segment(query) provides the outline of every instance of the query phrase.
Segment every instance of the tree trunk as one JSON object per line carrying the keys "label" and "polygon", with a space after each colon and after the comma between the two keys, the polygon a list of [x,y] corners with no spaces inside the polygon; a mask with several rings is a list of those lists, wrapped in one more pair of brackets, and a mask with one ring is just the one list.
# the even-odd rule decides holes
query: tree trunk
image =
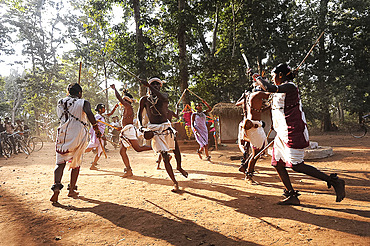
{"label": "tree trunk", "polygon": [[[134,16],[136,27],[136,45],[138,61],[138,75],[140,78],[147,79],[147,71],[145,65],[145,57],[144,40],[143,33],[141,27],[140,3],[140,1],[138,0],[133,0],[132,2],[133,4]],[[141,84],[140,85],[140,97],[145,95],[146,93],[146,87]]]}
{"label": "tree trunk", "polygon": [[[320,86],[321,90],[320,96],[321,104],[321,108],[322,118],[321,116],[322,124],[322,131],[329,131],[332,129],[331,120],[329,109],[330,99],[327,93],[328,78],[325,74],[326,66],[326,54],[324,42],[325,42],[325,34],[319,41],[318,68],[319,66],[318,82]],[[318,24],[319,24],[320,33],[326,29],[326,18],[328,10],[327,6],[328,4],[328,0],[320,0],[320,8]]]}
{"label": "tree trunk", "polygon": [[217,4],[216,8],[215,25],[213,31],[211,53],[212,57],[214,55],[216,51],[217,41],[217,35],[219,23],[219,8]]}
{"label": "tree trunk", "polygon": [[[188,70],[188,66],[186,54],[186,24],[184,16],[181,16],[180,18],[178,30],[178,34],[179,54],[179,84],[181,93],[186,89],[188,88],[188,77],[189,79]],[[182,14],[184,13],[186,1],[184,0],[178,0],[178,8],[180,13]],[[182,101],[184,105],[189,104],[190,104],[189,96],[188,91],[184,96]]]}

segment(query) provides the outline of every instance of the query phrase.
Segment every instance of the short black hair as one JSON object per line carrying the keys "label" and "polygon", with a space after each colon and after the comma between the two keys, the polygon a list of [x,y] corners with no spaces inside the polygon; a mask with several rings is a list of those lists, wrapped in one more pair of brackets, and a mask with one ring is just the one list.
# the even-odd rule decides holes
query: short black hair
{"label": "short black hair", "polygon": [[105,105],[101,103],[100,103],[96,105],[95,111],[97,111],[98,113],[99,109],[105,108]]}
{"label": "short black hair", "polygon": [[133,97],[126,89],[124,92],[124,95],[132,99],[133,99]]}
{"label": "short black hair", "polygon": [[290,67],[285,63],[282,63],[278,65],[271,71],[275,73],[275,74],[279,74],[280,72],[289,79],[291,80],[294,79],[295,75],[292,71]]}
{"label": "short black hair", "polygon": [[68,91],[70,95],[72,95],[77,96],[81,91],[82,93],[82,87],[77,83],[71,83],[73,84],[69,84],[67,88]]}

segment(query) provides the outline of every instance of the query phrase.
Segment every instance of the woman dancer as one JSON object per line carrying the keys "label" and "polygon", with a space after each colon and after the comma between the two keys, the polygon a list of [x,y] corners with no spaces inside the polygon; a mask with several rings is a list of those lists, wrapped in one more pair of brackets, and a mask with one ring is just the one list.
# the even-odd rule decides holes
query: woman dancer
{"label": "woman dancer", "polygon": [[208,150],[208,129],[206,123],[206,114],[211,111],[212,108],[209,106],[207,102],[203,101],[202,102],[209,108],[203,112],[203,108],[202,103],[197,103],[196,108],[195,106],[196,112],[192,114],[191,121],[192,131],[193,129],[194,135],[196,140],[200,146],[200,147],[197,151],[198,154],[200,159],[202,159],[202,155],[203,149],[205,152],[207,162],[208,161],[210,161],[211,156],[209,155]]}

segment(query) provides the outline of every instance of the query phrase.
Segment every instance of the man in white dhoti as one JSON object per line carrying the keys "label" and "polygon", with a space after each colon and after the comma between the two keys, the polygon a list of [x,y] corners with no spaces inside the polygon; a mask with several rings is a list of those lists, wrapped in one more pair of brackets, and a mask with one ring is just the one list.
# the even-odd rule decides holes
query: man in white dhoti
{"label": "man in white dhoti", "polygon": [[179,147],[176,138],[176,130],[171,125],[167,118],[169,100],[168,99],[168,94],[160,92],[163,82],[158,78],[151,78],[148,82],[142,80],[141,83],[149,88],[148,94],[140,99],[140,104],[138,114],[139,125],[141,130],[143,130],[143,110],[145,109],[150,122],[146,127],[148,131],[143,136],[150,135],[149,132],[153,134],[152,141],[152,148],[157,153],[161,153],[164,161],[166,171],[174,184],[173,192],[179,191],[179,185],[175,178],[172,167],[170,163],[168,151],[173,150],[177,164],[177,169],[183,176],[187,177],[188,173],[181,168],[181,156]]}
{"label": "man in white dhoti", "polygon": [[124,178],[133,176],[132,168],[131,168],[129,159],[127,154],[127,150],[131,145],[136,152],[148,151],[147,150],[152,150],[151,146],[140,146],[137,136],[137,132],[135,127],[133,123],[134,117],[134,111],[132,105],[131,105],[134,100],[132,96],[128,92],[124,92],[126,96],[122,97],[116,89],[114,83],[110,86],[115,92],[116,97],[124,108],[122,115],[121,123],[122,129],[120,135],[120,154],[123,161],[125,165],[124,174],[121,176]]}
{"label": "man in white dhoti", "polygon": [[68,85],[68,91],[69,95],[65,98],[59,100],[57,106],[57,115],[60,120],[60,125],[57,130],[56,151],[56,166],[54,172],[54,184],[51,188],[54,192],[50,200],[54,203],[57,203],[60,190],[64,187],[61,183],[64,169],[67,162],[71,170],[71,174],[68,197],[72,197],[78,195],[76,183],[77,181],[82,161],[82,157],[88,142],[88,137],[89,133],[87,120],[90,121],[98,137],[101,137],[94,115],[91,111],[91,107],[89,102],[81,98],[82,96],[82,88],[78,83]]}
{"label": "man in white dhoti", "polygon": [[255,165],[258,159],[259,158],[254,159],[254,156],[258,154],[260,150],[264,147],[267,142],[266,135],[263,128],[263,123],[261,120],[261,115],[263,110],[269,108],[269,104],[264,102],[267,102],[269,97],[269,93],[263,92],[257,90],[253,92],[243,93],[242,97],[237,101],[236,105],[239,106],[243,105],[245,117],[239,124],[239,135],[238,139],[240,143],[244,140],[245,143],[249,142],[251,146],[252,150],[252,154],[247,158],[247,150],[244,150],[244,156],[239,171],[245,173],[245,180],[252,184],[256,184],[253,178],[255,169]]}

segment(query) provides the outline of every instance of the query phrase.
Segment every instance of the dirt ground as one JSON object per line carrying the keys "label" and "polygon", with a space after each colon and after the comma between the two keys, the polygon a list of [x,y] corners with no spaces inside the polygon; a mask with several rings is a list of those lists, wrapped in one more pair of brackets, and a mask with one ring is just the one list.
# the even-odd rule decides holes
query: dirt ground
{"label": "dirt ground", "polygon": [[[108,159],[100,159],[100,171],[89,170],[89,164],[93,158],[93,152],[85,155],[78,183],[79,197],[74,199],[67,197],[67,190],[63,189],[59,198],[60,206],[53,206],[49,200],[52,193],[53,173],[55,158],[54,145],[48,142],[41,151],[33,153],[28,158],[23,154],[0,160],[0,245],[262,245],[370,245],[370,196],[369,192],[370,150],[370,136],[358,140],[346,134],[325,135],[310,136],[312,141],[316,141],[322,146],[332,146],[335,154],[328,158],[306,162],[328,173],[336,172],[346,183],[347,197],[340,203],[336,203],[334,189],[328,189],[324,182],[290,171],[292,181],[295,188],[301,192],[301,206],[280,206],[275,204],[282,198],[283,187],[268,157],[258,161],[256,178],[260,185],[249,185],[243,179],[243,174],[238,172],[239,160],[231,160],[230,156],[240,156],[236,144],[229,144],[211,152],[213,162],[201,161],[192,146],[182,146],[183,168],[189,172],[187,180],[176,171],[176,176],[182,190],[180,194],[170,192],[172,184],[164,169],[156,170],[156,157],[153,152],[137,153],[132,150],[128,151],[135,176],[131,178],[122,178],[123,165],[118,152],[109,145]],[[66,187],[71,173],[66,169],[63,178],[63,183]]]}

